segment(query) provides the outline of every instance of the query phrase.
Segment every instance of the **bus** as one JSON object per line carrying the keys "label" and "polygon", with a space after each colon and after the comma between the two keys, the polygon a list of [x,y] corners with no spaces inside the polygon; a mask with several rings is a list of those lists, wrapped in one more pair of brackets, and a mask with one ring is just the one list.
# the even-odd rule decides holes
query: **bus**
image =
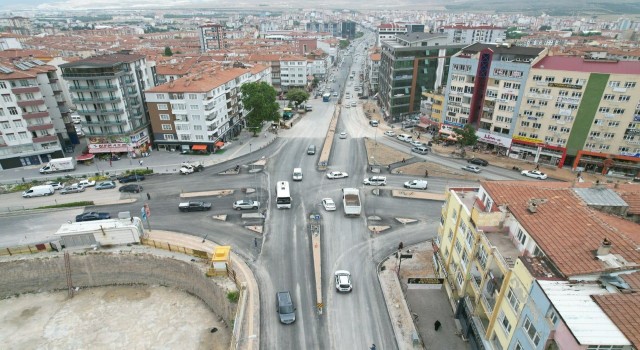
{"label": "bus", "polygon": [[330,100],[331,95],[330,93],[326,93],[322,95],[323,98],[323,102],[329,102]]}
{"label": "bus", "polygon": [[278,181],[276,185],[276,205],[279,210],[284,208],[289,209],[291,208],[291,199],[288,181]]}

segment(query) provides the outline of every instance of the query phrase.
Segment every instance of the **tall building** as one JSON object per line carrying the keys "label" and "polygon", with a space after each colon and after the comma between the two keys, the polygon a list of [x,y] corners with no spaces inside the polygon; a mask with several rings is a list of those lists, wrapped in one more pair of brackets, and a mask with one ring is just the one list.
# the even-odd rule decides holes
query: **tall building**
{"label": "tall building", "polygon": [[383,23],[378,26],[377,31],[376,46],[381,46],[382,41],[389,40],[394,40],[396,35],[407,34],[408,28],[404,24],[398,23]]}
{"label": "tall building", "polygon": [[54,158],[64,157],[64,151],[63,146],[71,144],[72,138],[76,136],[69,115],[69,109],[62,94],[62,88],[59,82],[55,67],[46,65],[42,61],[25,59],[0,65],[0,169],[8,169],[45,163]]}
{"label": "tall building", "polygon": [[491,26],[492,25],[480,26],[453,25],[449,26],[444,26],[438,30],[439,32],[447,35],[452,43],[468,45],[476,43],[502,43],[506,38],[506,28]]}
{"label": "tall building", "polygon": [[446,35],[425,33],[412,33],[410,34],[397,35],[391,40],[383,40],[381,48],[381,61],[378,80],[379,88],[379,98],[385,119],[395,122],[402,120],[410,115],[419,113],[421,97],[424,91],[435,91],[446,84],[451,56],[458,52],[463,46],[459,45],[450,45]]}
{"label": "tall building", "polygon": [[378,52],[370,53],[368,58],[366,61],[367,66],[365,80],[369,82],[368,93],[366,90],[364,95],[373,95],[379,91],[379,76],[381,61],[381,54]]}
{"label": "tall building", "polygon": [[345,22],[341,22],[341,36],[350,40],[354,40],[356,33],[356,23],[352,21],[343,21]]}
{"label": "tall building", "polygon": [[473,124],[477,129],[480,147],[497,150],[502,153],[508,152],[518,119],[518,113],[524,97],[527,78],[532,65],[546,55],[546,49],[513,46],[509,44],[489,44],[475,43],[464,48],[452,58],[443,108],[444,123],[452,127],[461,127],[468,123]]}
{"label": "tall building", "polygon": [[270,83],[271,75],[270,69],[264,66],[256,65],[250,69],[244,68],[233,68],[225,70],[213,70],[188,77],[184,77],[155,87],[145,92],[154,138],[154,143],[159,149],[176,150],[200,150],[213,152],[216,148],[220,148],[225,142],[239,133],[245,123],[244,117],[246,113],[241,103],[241,87],[243,83],[262,81]]}
{"label": "tall building", "polygon": [[68,83],[73,102],[82,120],[82,129],[87,137],[87,145],[89,153],[119,153],[130,152],[138,154],[147,151],[151,144],[149,119],[143,92],[155,85],[155,64],[146,60],[145,56],[125,52],[115,54],[96,56],[61,65],[63,77]]}
{"label": "tall building", "polygon": [[206,24],[198,27],[198,32],[201,52],[204,52],[212,50],[221,50],[226,48],[226,40],[225,27],[221,25],[217,24]]}

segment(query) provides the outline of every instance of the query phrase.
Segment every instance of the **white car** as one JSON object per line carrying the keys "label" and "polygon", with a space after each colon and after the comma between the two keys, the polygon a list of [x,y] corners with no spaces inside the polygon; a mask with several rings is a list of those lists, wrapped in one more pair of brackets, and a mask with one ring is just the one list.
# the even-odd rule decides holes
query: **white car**
{"label": "white car", "polygon": [[408,181],[404,183],[404,187],[406,188],[413,189],[421,189],[426,190],[428,186],[428,182],[425,180],[411,180],[413,181]]}
{"label": "white car", "polygon": [[335,280],[335,286],[337,291],[340,292],[351,292],[353,287],[352,288],[351,277],[350,272],[345,270],[339,270],[334,273]]}
{"label": "white car", "polygon": [[356,101],[352,101],[351,104],[352,107],[356,107],[357,106],[357,102]]}
{"label": "white car", "polygon": [[65,187],[65,183],[49,181],[44,184],[46,185],[50,185],[52,186],[54,190],[60,190]]}
{"label": "white car", "polygon": [[334,179],[347,178],[348,176],[348,174],[344,172],[337,171],[333,171],[326,174],[326,175],[328,179]]}
{"label": "white car", "polygon": [[425,146],[425,144],[419,141],[415,140],[409,142],[411,146],[416,147],[421,147]]}
{"label": "white car", "polygon": [[334,201],[330,198],[326,198],[322,199],[322,204],[323,206],[326,211],[335,211],[336,209],[336,205]]}
{"label": "white car", "polygon": [[547,178],[548,177],[547,174],[545,174],[537,170],[525,170],[521,172],[521,175],[534,178],[543,180]]}
{"label": "white car", "polygon": [[363,182],[364,185],[381,186],[385,186],[386,184],[386,177],[384,176],[372,176],[374,177],[365,178]]}
{"label": "white car", "polygon": [[350,108],[350,104],[348,102],[344,104],[344,108]]}
{"label": "white car", "polygon": [[86,188],[87,187],[91,187],[96,185],[96,184],[95,180],[92,180],[84,179],[80,181],[79,181],[78,185]]}
{"label": "white car", "polygon": [[462,170],[464,170],[476,173],[482,172],[481,171],[480,167],[472,165],[467,165],[463,167],[462,166]]}
{"label": "white car", "polygon": [[339,134],[339,138],[341,139],[345,139],[347,138],[347,134],[346,132],[342,132]]}
{"label": "white car", "polygon": [[254,209],[252,210],[258,209],[259,205],[260,207],[260,202],[249,199],[242,199],[244,200],[239,200],[233,203],[233,209],[237,210],[250,209]]}
{"label": "white car", "polygon": [[384,135],[393,137],[394,135],[395,137],[395,132],[391,130],[388,130],[384,132]]}

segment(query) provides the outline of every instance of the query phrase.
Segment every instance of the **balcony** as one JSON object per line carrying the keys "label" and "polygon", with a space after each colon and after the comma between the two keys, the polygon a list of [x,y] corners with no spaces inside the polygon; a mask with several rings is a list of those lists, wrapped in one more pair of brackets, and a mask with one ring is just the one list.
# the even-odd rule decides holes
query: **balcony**
{"label": "balcony", "polygon": [[126,125],[128,121],[124,120],[93,120],[91,121],[82,121],[81,123],[82,125],[91,126],[93,125],[98,126],[104,125],[105,126],[122,125]]}
{"label": "balcony", "polygon": [[129,133],[126,131],[118,132],[120,131],[94,131],[86,130],[85,132],[87,136],[128,136]]}
{"label": "balcony", "polygon": [[539,99],[550,100],[552,99],[552,96],[547,94],[532,93],[528,93],[527,96],[527,97]]}
{"label": "balcony", "polygon": [[85,103],[102,103],[107,102],[109,103],[114,102],[118,102],[122,99],[119,97],[86,97],[82,98],[72,98],[72,102],[80,104]]}
{"label": "balcony", "polygon": [[18,101],[17,100],[17,104],[19,107],[36,106],[42,105],[44,104],[44,100],[42,99],[32,99],[34,100]]}
{"label": "balcony", "polygon": [[123,109],[103,109],[101,110],[78,110],[77,112],[82,115],[95,115],[114,114],[121,114],[123,113]]}
{"label": "balcony", "polygon": [[40,91],[39,87],[37,86],[27,86],[25,87],[12,87],[11,90],[14,94],[29,93],[35,93]]}
{"label": "balcony", "polygon": [[37,112],[23,113],[22,117],[26,120],[32,119],[49,117],[49,113],[47,111],[43,111],[41,112]]}
{"label": "balcony", "polygon": [[32,141],[35,143],[40,143],[57,141],[58,139],[56,135],[45,135],[47,136],[42,136],[33,138]]}
{"label": "balcony", "polygon": [[73,92],[94,91],[117,91],[119,87],[112,85],[94,85],[92,86],[71,86],[69,87],[69,91]]}
{"label": "balcony", "polygon": [[44,130],[53,129],[54,127],[55,126],[51,123],[45,123],[41,124],[27,125],[27,130],[32,131]]}

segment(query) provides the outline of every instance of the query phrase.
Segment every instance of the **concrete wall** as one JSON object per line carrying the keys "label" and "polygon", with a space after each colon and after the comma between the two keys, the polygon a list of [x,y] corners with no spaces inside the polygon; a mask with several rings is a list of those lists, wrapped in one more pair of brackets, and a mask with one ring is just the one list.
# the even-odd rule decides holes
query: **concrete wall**
{"label": "concrete wall", "polygon": [[[157,285],[177,288],[198,297],[205,302],[214,313],[223,318],[228,325],[232,325],[237,305],[229,302],[226,295],[229,290],[205,275],[204,265],[200,262],[189,262],[143,253],[121,254],[100,252],[70,253],[73,286],[82,288],[134,284]],[[18,260],[0,261],[0,299],[13,295],[67,289],[64,259],[63,254],[21,256]]]}

